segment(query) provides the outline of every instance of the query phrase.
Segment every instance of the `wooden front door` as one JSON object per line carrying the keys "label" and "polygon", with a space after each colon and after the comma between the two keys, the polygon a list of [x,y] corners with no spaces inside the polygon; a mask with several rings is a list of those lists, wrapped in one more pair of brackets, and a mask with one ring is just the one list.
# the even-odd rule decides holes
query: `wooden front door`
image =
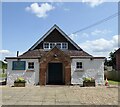
{"label": "wooden front door", "polygon": [[63,64],[61,63],[48,63],[48,84],[52,84],[56,85],[63,84]]}

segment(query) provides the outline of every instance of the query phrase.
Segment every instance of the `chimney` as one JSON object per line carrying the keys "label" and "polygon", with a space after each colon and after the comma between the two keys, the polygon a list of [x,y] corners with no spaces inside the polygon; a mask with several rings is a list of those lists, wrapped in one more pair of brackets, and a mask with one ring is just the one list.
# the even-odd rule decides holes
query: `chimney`
{"label": "chimney", "polygon": [[17,51],[17,58],[19,54],[19,51]]}

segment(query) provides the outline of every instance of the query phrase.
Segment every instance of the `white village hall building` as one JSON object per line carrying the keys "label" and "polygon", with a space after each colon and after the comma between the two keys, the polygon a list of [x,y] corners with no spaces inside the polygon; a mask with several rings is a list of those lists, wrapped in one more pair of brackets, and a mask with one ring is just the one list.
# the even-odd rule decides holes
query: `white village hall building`
{"label": "white village hall building", "polygon": [[6,57],[6,61],[8,62],[7,75],[7,84],[9,85],[13,85],[15,80],[19,77],[23,77],[27,82],[26,84],[31,85],[35,85],[60,84],[68,85],[71,84],[78,84],[82,85],[83,83],[83,78],[88,77],[92,78],[91,77],[95,79],[96,84],[104,84],[104,57],[95,57],[89,54],[82,49],[71,39],[56,25],[55,25],[46,33],[27,51],[21,55],[16,57]]}

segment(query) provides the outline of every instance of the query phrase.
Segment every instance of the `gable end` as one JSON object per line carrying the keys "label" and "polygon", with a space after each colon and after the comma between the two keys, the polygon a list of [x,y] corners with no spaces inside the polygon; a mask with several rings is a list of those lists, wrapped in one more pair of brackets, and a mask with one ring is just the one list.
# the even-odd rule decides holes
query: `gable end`
{"label": "gable end", "polygon": [[[43,47],[43,42],[57,42],[55,41],[62,42],[68,42],[69,47],[68,45],[68,47],[72,50],[82,50],[77,44],[64,33],[57,25],[54,25],[47,33],[34,44],[29,50],[42,49]],[[56,35],[55,33],[56,31]],[[51,36],[53,37],[50,37]]]}

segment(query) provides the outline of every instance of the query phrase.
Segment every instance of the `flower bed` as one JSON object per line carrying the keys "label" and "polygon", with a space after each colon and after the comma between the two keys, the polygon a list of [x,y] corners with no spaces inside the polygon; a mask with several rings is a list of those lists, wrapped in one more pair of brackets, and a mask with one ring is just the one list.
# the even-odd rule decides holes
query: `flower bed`
{"label": "flower bed", "polygon": [[95,79],[91,78],[84,78],[83,85],[83,87],[87,87],[86,86],[88,87],[93,86],[95,87]]}
{"label": "flower bed", "polygon": [[26,81],[22,78],[17,78],[14,82],[14,87],[25,87],[25,85]]}

